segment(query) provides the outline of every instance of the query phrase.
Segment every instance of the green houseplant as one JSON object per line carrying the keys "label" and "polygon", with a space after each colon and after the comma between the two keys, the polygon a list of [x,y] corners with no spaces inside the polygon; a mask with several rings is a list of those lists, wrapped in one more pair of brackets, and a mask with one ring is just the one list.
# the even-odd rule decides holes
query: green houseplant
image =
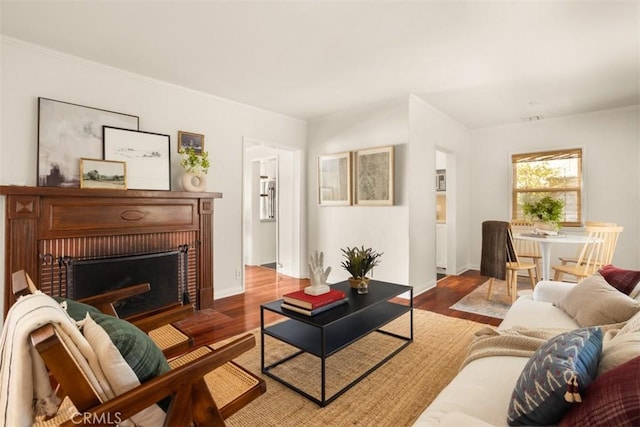
{"label": "green houseplant", "polygon": [[534,227],[536,228],[549,229],[557,231],[559,228],[561,220],[563,216],[564,203],[561,199],[556,199],[550,196],[546,196],[536,201],[528,200],[523,203],[522,210],[526,217],[534,222]]}
{"label": "green houseplant", "polygon": [[181,157],[180,164],[184,168],[186,172],[198,174],[207,174],[208,170],[210,166],[210,162],[208,158],[208,154],[205,150],[201,155],[197,154],[193,148],[185,149],[180,149],[179,153]]}
{"label": "green houseplant", "polygon": [[193,148],[189,148],[187,149],[180,149],[179,153],[181,157],[180,162],[181,166],[184,168],[185,172],[181,179],[183,190],[192,192],[205,191],[207,182],[206,179],[206,175],[210,166],[210,162],[208,158],[208,153],[204,150],[201,155],[197,154]]}
{"label": "green houseplant", "polygon": [[341,262],[341,266],[351,274],[351,278],[349,280],[352,288],[357,288],[358,284],[363,281],[368,281],[367,274],[376,266],[380,263],[383,253],[379,253],[371,248],[366,248],[362,245],[360,248],[356,247],[351,248],[347,247],[346,249],[342,248],[341,250],[345,259]]}

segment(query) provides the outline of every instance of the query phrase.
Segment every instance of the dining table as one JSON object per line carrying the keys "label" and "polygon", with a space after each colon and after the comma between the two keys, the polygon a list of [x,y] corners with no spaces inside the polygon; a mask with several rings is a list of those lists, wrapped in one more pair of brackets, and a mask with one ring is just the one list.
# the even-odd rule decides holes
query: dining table
{"label": "dining table", "polygon": [[516,239],[533,241],[538,243],[540,248],[542,265],[541,280],[552,280],[551,269],[551,246],[554,244],[583,244],[587,242],[589,238],[589,236],[585,234],[569,234],[547,235],[531,233],[514,233],[512,238]]}

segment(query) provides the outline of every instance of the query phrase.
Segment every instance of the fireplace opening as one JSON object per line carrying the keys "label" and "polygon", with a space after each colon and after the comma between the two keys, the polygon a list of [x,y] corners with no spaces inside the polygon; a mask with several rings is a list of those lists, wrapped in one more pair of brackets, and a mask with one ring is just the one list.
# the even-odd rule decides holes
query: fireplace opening
{"label": "fireplace opening", "polygon": [[150,291],[115,303],[114,307],[121,318],[183,302],[182,298],[183,290],[181,266],[187,264],[183,258],[187,256],[186,252],[177,250],[166,252],[92,259],[72,259],[67,261],[66,288],[68,298],[79,299],[130,286],[143,283],[150,283]]}

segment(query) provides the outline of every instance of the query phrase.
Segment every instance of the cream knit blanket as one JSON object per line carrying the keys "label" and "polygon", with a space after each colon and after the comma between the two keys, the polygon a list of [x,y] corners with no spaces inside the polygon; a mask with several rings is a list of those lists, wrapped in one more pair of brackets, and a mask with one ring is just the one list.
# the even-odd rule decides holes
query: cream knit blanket
{"label": "cream knit blanket", "polygon": [[30,333],[42,326],[49,323],[53,324],[60,338],[65,342],[101,398],[105,400],[114,396],[99,367],[96,356],[76,324],[56,301],[47,295],[38,292],[31,295],[20,297],[8,312],[0,339],[0,426],[11,427],[32,426],[34,414],[55,414],[60,401],[52,390],[46,368],[41,357],[31,344]]}
{"label": "cream knit blanket", "polygon": [[516,327],[508,330],[500,331],[490,327],[486,326],[475,332],[475,337],[471,344],[466,358],[463,362],[461,369],[469,363],[482,357],[500,356],[531,357],[538,348],[552,338],[562,333],[567,331],[567,329],[556,328],[540,329],[533,329]]}
{"label": "cream knit blanket", "polygon": [[[536,328],[514,327],[510,329],[499,331],[488,326],[484,326],[475,333],[475,337],[470,346],[466,357],[460,369],[473,361],[484,357],[499,356],[510,356],[530,358],[538,348],[544,344],[550,339],[569,330],[565,328]],[[605,333],[604,341],[607,341],[625,326],[626,322],[615,324],[597,326]],[[638,322],[640,325],[640,316]]]}

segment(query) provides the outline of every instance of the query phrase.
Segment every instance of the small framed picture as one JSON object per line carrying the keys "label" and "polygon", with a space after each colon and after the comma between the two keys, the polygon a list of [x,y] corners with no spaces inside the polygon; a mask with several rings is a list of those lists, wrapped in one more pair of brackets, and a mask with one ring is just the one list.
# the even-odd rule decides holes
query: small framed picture
{"label": "small framed picture", "polygon": [[126,179],[126,163],[121,161],[114,161],[95,159],[82,158],[80,161],[80,168],[81,188],[127,190]]}
{"label": "small framed picture", "polygon": [[200,155],[204,152],[204,135],[189,132],[179,131],[178,134],[178,151],[185,149],[193,148],[195,154]]}
{"label": "small framed picture", "polygon": [[351,178],[351,152],[340,153],[327,155],[322,155],[318,157],[318,201],[320,206],[346,206],[351,205],[352,197],[351,189],[352,185]]}
{"label": "small framed picture", "polygon": [[355,193],[355,205],[394,205],[394,146],[386,146],[356,151],[354,156],[355,160],[356,189]]}

